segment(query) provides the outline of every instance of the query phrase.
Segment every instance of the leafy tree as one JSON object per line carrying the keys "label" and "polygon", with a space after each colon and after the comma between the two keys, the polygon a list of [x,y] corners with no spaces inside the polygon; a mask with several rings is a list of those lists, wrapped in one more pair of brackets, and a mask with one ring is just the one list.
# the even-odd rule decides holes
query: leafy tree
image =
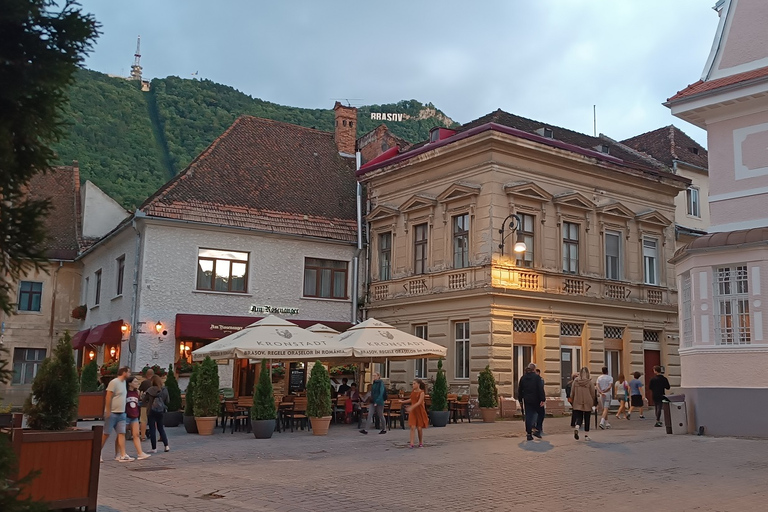
{"label": "leafy tree", "polygon": [[79,382],[75,364],[70,334],[67,330],[57,343],[51,357],[45,359],[39,369],[32,384],[32,393],[27,399],[24,406],[24,412],[27,416],[27,422],[30,428],[37,430],[51,430],[55,431],[67,429],[77,417]]}
{"label": "leafy tree", "polygon": [[193,370],[188,383],[186,391],[184,416],[194,416],[194,392],[196,384],[198,374],[199,374],[200,365],[194,365]]}
{"label": "leafy tree", "polygon": [[251,419],[255,421],[260,420],[270,420],[276,418],[276,410],[271,379],[269,362],[265,359],[262,361],[258,384],[254,392],[253,405],[251,408]]}
{"label": "leafy tree", "polygon": [[165,387],[167,388],[169,396],[168,410],[172,412],[176,412],[181,410],[181,391],[174,373],[172,363],[169,368],[165,383]]}
{"label": "leafy tree", "polygon": [[307,384],[307,416],[311,418],[318,418],[330,416],[332,412],[331,387],[329,373],[318,359],[311,370],[310,378]]}
{"label": "leafy tree", "polygon": [[498,392],[495,379],[488,364],[483,371],[479,373],[478,384],[478,399],[479,407],[484,408],[494,408],[498,406]]}
{"label": "leafy tree", "polygon": [[195,383],[194,394],[194,401],[193,408],[195,417],[212,417],[217,416],[220,408],[219,397],[219,377],[217,364],[210,357],[206,357],[200,366]]}
{"label": "leafy tree", "polygon": [[97,391],[99,386],[98,367],[96,360],[95,359],[83,367],[80,382],[80,392],[93,392]]}
{"label": "leafy tree", "polygon": [[65,1],[61,7],[51,0],[5,0],[0,11],[0,109],[0,234],[3,245],[0,251],[0,309],[10,315],[13,306],[12,285],[21,275],[45,261],[43,217],[49,212],[49,201],[29,199],[25,187],[35,174],[47,171],[56,159],[52,145],[62,134],[61,115],[68,87],[78,66],[96,38],[98,26],[92,15],[83,15],[74,2]]}
{"label": "leafy tree", "polygon": [[447,382],[443,368],[442,359],[438,360],[438,369],[431,395],[431,411],[435,412],[446,411],[448,407],[447,398]]}

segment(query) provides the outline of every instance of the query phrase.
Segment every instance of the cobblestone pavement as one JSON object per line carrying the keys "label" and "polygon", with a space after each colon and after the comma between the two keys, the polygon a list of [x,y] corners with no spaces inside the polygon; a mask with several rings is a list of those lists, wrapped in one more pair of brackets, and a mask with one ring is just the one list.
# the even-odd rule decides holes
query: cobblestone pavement
{"label": "cobblestone pavement", "polygon": [[99,512],[147,510],[156,511],[353,511],[371,509],[401,511],[420,510],[465,511],[552,510],[581,512],[587,509],[619,511],[666,510],[723,511],[759,509],[767,502],[768,443],[759,440],[666,435],[663,428],[653,428],[653,420],[613,420],[613,429],[591,431],[592,441],[574,440],[567,418],[546,419],[544,440],[526,442],[521,421],[499,421],[494,424],[472,422],[425,430],[425,449],[407,449],[408,431],[397,429],[383,435],[373,432],[364,437],[351,425],[332,425],[328,437],[315,437],[305,431],[276,433],[271,440],[257,440],[242,432],[222,434],[219,428],[212,437],[185,434],[183,427],[168,429],[172,451],[155,454],[149,460],[120,463],[113,461],[111,443],[105,448],[99,488]]}

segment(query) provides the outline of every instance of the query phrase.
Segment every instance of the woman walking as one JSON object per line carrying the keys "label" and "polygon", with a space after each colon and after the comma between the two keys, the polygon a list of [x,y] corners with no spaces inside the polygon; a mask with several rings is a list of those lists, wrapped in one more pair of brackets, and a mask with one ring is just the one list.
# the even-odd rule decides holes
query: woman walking
{"label": "woman walking", "polygon": [[639,418],[644,420],[643,409],[644,405],[643,388],[644,387],[643,383],[640,379],[642,373],[638,371],[633,374],[634,378],[628,382],[630,393],[630,407],[626,415],[627,419],[629,420],[632,412],[637,408],[639,409]]}
{"label": "woman walking", "polygon": [[170,451],[168,439],[164,429],[163,420],[164,414],[167,409],[167,404],[169,400],[168,391],[164,386],[160,376],[154,375],[152,379],[152,386],[145,392],[145,399],[148,409],[148,416],[150,439],[153,453],[157,453],[157,433],[159,432],[162,441],[165,447],[165,452]]}
{"label": "woman walking", "polygon": [[597,402],[597,392],[595,382],[591,379],[588,368],[584,367],[580,369],[579,377],[572,383],[571,392],[572,405],[575,417],[574,434],[574,439],[579,440],[579,430],[583,422],[585,434],[584,437],[588,442],[590,440],[589,436],[591,412],[595,409]]}
{"label": "woman walking", "polygon": [[151,457],[142,450],[139,428],[140,424],[140,404],[139,381],[135,376],[131,376],[126,379],[127,390],[126,401],[126,416],[129,427],[131,431],[133,442],[137,452],[137,459],[141,460]]}
{"label": "woman walking", "polygon": [[414,449],[414,444],[416,431],[418,431],[419,448],[423,447],[423,428],[426,428],[428,424],[428,417],[426,412],[424,400],[425,396],[425,385],[423,381],[419,379],[415,379],[412,383],[412,391],[409,399],[404,401],[404,403],[412,404],[406,409],[410,416],[408,420],[410,428],[410,442],[409,447]]}
{"label": "woman walking", "polygon": [[622,419],[621,415],[624,413],[628,420],[627,414],[629,398],[629,386],[623,373],[619,375],[615,385],[615,394],[616,398],[619,402],[620,406],[616,416],[617,419]]}

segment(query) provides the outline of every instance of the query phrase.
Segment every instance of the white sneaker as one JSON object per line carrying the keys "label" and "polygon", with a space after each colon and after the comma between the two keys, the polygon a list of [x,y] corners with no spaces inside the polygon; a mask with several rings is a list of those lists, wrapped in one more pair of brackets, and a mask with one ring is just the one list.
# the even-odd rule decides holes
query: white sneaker
{"label": "white sneaker", "polygon": [[117,459],[119,462],[130,462],[135,460],[134,458],[127,455],[124,456]]}
{"label": "white sneaker", "polygon": [[607,429],[610,429],[611,428],[611,424],[606,422],[606,425],[605,425]]}
{"label": "white sneaker", "polygon": [[170,450],[170,447],[169,446],[165,446],[165,447],[164,451],[167,452],[171,451]]}
{"label": "white sneaker", "polygon": [[145,453],[141,453],[143,454],[139,454],[137,457],[138,460],[143,460],[148,458],[152,455]]}
{"label": "white sneaker", "polygon": [[153,449],[149,451],[151,452],[149,453],[157,453],[157,449]]}
{"label": "white sneaker", "polygon": [[585,434],[584,437],[584,438],[586,441],[590,441],[591,440],[589,436]]}
{"label": "white sneaker", "polygon": [[118,454],[116,454],[114,459],[115,461],[119,461],[121,458],[122,457]]}

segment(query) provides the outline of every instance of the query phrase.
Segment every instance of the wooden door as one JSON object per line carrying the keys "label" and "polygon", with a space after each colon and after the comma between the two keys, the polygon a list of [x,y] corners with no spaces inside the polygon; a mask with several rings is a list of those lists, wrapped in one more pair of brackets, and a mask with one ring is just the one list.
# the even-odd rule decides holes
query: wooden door
{"label": "wooden door", "polygon": [[655,375],[653,370],[654,366],[661,365],[661,352],[658,350],[644,350],[644,382],[646,395],[649,405],[654,405],[652,394],[649,385],[650,379]]}

